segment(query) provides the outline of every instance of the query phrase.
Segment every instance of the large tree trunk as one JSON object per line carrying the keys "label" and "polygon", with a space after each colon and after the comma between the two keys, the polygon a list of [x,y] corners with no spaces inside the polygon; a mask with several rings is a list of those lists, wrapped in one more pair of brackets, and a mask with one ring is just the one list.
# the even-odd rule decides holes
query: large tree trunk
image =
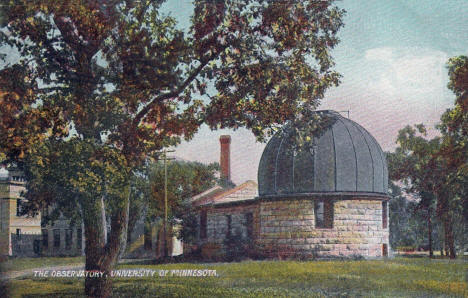
{"label": "large tree trunk", "polygon": [[[86,243],[85,248],[85,270],[90,271],[94,270],[101,272],[107,270],[104,267],[104,249],[106,245],[105,237],[106,235],[105,218],[102,214],[103,200],[100,199],[96,202],[85,202],[81,205],[84,207],[83,218],[85,229],[85,239]],[[102,278],[88,278],[85,279],[85,294],[90,297],[106,297],[110,296],[111,285],[109,280]],[[91,200],[91,198],[87,198],[87,200]]]}
{"label": "large tree trunk", "polygon": [[85,294],[89,297],[112,297],[112,284],[110,274],[117,261],[125,225],[127,219],[128,213],[125,206],[129,197],[125,196],[122,204],[122,208],[115,208],[111,218],[111,230],[109,234],[107,244],[104,237],[106,228],[105,223],[105,217],[102,216],[103,200],[88,198],[82,205],[84,206],[83,219],[85,227],[86,247],[85,251],[86,257],[85,269],[88,271],[97,271],[103,274],[99,277],[85,277]]}

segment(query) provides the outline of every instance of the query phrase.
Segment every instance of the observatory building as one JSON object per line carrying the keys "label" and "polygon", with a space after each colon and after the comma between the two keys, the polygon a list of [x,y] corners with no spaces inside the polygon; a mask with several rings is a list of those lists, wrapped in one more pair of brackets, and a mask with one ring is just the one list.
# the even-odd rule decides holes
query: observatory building
{"label": "observatory building", "polygon": [[[234,188],[224,189],[218,186],[192,199],[193,205],[197,207],[199,212],[199,227],[198,242],[201,247],[206,247],[204,255],[229,254],[226,239],[231,238],[244,239],[256,256],[304,258],[337,257],[360,257],[371,258],[387,256],[389,248],[388,209],[388,173],[385,155],[377,142],[363,127],[333,111],[317,111],[314,115],[321,119],[321,128],[308,136],[309,143],[298,150],[291,135],[292,130],[286,125],[284,129],[272,137],[265,148],[258,169],[258,189],[254,181],[249,181]],[[223,144],[229,143],[227,136],[221,136],[221,159],[226,165],[222,166],[223,176],[229,177],[229,155],[229,147],[223,151]]]}

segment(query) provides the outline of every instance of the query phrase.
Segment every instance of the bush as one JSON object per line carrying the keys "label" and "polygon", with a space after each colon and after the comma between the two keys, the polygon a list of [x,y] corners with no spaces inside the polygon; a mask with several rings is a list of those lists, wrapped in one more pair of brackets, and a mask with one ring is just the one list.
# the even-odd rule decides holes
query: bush
{"label": "bush", "polygon": [[243,237],[242,233],[238,230],[236,230],[236,233],[228,234],[224,241],[225,255],[225,260],[229,262],[232,261],[240,261],[247,258],[251,257],[255,252],[252,240],[247,237]]}
{"label": "bush", "polygon": [[223,256],[222,246],[220,244],[212,242],[210,242],[203,245],[202,244],[201,251],[201,256],[204,260],[208,260],[217,261],[222,260]]}

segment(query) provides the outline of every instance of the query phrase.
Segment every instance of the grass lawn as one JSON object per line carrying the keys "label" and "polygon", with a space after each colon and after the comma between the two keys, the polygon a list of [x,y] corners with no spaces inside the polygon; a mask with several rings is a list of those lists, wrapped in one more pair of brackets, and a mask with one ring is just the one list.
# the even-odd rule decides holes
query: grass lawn
{"label": "grass lawn", "polygon": [[[391,260],[335,261],[249,261],[237,263],[189,264],[143,265],[120,265],[119,269],[141,268],[157,270],[188,269],[213,269],[217,271],[217,277],[159,277],[157,273],[152,277],[114,278],[114,297],[266,297],[287,297],[291,296],[302,297],[323,297],[327,296],[342,297],[352,296],[385,297],[468,297],[468,291],[466,279],[468,263],[461,259],[453,261],[444,259],[434,260],[423,258],[407,258],[399,257]],[[80,297],[83,292],[83,279],[75,278],[31,278],[10,281],[11,296],[16,297],[44,297],[53,295],[55,297]]]}
{"label": "grass lawn", "polygon": [[65,265],[69,265],[84,264],[84,257],[54,257],[32,258],[11,258],[0,264],[3,271],[18,271],[28,269],[45,267]]}

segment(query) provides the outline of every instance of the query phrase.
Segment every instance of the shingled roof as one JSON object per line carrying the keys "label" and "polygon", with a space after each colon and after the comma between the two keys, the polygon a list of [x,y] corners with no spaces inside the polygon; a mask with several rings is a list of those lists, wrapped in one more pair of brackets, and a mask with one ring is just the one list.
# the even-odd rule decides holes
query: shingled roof
{"label": "shingled roof", "polygon": [[194,207],[195,206],[218,205],[238,202],[249,201],[255,199],[258,195],[258,185],[254,181],[248,180],[240,185],[233,188],[224,188],[220,186],[216,186],[192,198],[191,201]]}

